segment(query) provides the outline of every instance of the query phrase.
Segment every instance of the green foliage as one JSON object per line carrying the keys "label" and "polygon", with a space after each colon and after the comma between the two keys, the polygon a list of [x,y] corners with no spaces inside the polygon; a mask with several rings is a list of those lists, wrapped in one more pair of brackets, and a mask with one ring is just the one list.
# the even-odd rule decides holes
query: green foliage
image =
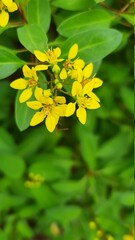
{"label": "green foliage", "polygon": [[1,52],[0,57],[0,79],[6,78],[7,77],[14,73],[14,72],[24,64],[24,62],[15,55],[14,51],[13,51],[2,46],[0,48],[0,54]]}
{"label": "green foliage", "polygon": [[94,0],[71,0],[64,2],[61,0],[53,0],[51,1],[52,5],[56,6],[56,7],[68,10],[77,11],[82,11],[87,9],[93,6],[95,2]]}
{"label": "green foliage", "polygon": [[[32,0],[34,1],[29,1],[29,2],[26,9],[26,16],[28,23],[28,24],[32,24],[37,25],[41,27],[45,33],[48,31],[50,25],[51,17],[51,11],[50,7],[49,2],[48,0]],[[36,12],[35,10],[36,8]]]}
{"label": "green foliage", "polygon": [[92,29],[96,30],[97,31],[96,29],[108,27],[109,26],[111,21],[113,20],[114,16],[110,14],[106,11],[102,9],[95,9],[93,10],[81,13],[76,14],[62,22],[59,26],[58,28],[58,32],[62,35],[66,37],[73,35],[75,35],[81,32],[88,31]]}
{"label": "green foliage", "polygon": [[18,99],[19,99],[20,94],[21,90],[19,93],[19,90],[16,97],[15,108],[15,117],[16,123],[18,127],[20,130],[21,131],[22,131],[28,128],[29,126],[30,121],[32,116],[33,116],[33,112],[32,109],[28,108],[27,107],[25,103],[23,103],[21,104]]}
{"label": "green foliage", "polygon": [[47,37],[44,33],[42,29],[40,26],[32,24],[28,24],[30,25],[24,25],[26,26],[17,29],[18,35],[19,40],[23,46],[31,52],[33,53],[36,49],[44,51],[47,47],[47,41],[48,41]]}
{"label": "green foliage", "polygon": [[[133,27],[134,23],[133,12],[133,1],[73,0],[15,0],[19,7],[16,12],[10,13],[10,22],[4,28],[0,27],[0,110],[0,229],[0,240],[94,240],[98,239],[105,240],[110,240],[109,234],[116,240],[122,240],[135,239],[132,232],[134,227],[133,214],[134,195],[133,190],[134,183],[133,154],[133,115],[134,111],[132,78],[133,72]],[[29,128],[30,121],[35,112],[26,106],[26,103],[19,103],[19,97],[23,90],[16,91],[10,88],[10,82],[23,76],[21,69],[24,64],[34,66],[38,63],[33,54],[35,50],[45,51],[49,48],[60,47],[62,52],[62,58],[67,56],[70,48],[76,42],[79,47],[78,56],[82,58],[88,63],[94,62],[94,74],[98,74],[105,84],[99,89],[94,89],[101,101],[101,108],[93,111],[89,111],[87,115],[87,121],[85,125],[78,123],[75,117],[61,119],[54,133],[50,133],[44,128],[44,123],[39,126]],[[48,71],[46,75],[43,71],[38,73],[41,84],[47,84],[46,79],[50,76]],[[38,185],[30,179],[31,175],[45,179]],[[97,230],[102,230],[103,237],[97,237]],[[90,222],[95,222],[96,228],[90,228]],[[66,88],[71,88],[68,81]],[[28,184],[31,180],[32,184]]]}
{"label": "green foliage", "polygon": [[[121,33],[118,32],[118,31],[111,29],[98,29],[95,31],[96,30],[91,30],[84,32],[82,32],[72,36],[65,41],[64,42],[62,46],[62,52],[64,52],[66,54],[71,46],[72,46],[74,42],[78,42],[79,48],[79,56],[84,59],[87,63],[97,61],[102,59],[115,49],[120,44],[121,38]],[[88,52],[88,49],[90,49],[90,52]],[[65,55],[63,54],[62,56],[64,57]]]}

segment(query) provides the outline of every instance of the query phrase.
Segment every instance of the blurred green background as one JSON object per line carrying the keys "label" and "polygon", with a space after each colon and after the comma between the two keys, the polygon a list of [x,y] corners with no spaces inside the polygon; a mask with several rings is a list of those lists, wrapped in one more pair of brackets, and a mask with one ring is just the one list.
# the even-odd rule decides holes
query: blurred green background
{"label": "blurred green background", "polygon": [[[123,33],[123,38],[120,46],[112,53],[103,60],[99,67],[98,76],[105,82],[101,88],[95,91],[101,100],[101,108],[93,111],[88,112],[87,124],[84,126],[79,123],[74,116],[69,119],[63,119],[58,130],[51,134],[42,125],[20,132],[16,126],[14,115],[14,111],[15,91],[11,90],[9,86],[9,80],[15,79],[16,73],[11,77],[0,81],[0,190],[0,240],[96,240],[100,239],[109,240],[114,239],[121,240],[125,234],[131,235],[133,230],[133,205],[134,201],[133,184],[133,116],[134,109],[133,102],[133,32],[132,25],[123,18],[122,20],[113,22],[113,26],[118,29]],[[56,16],[56,23],[59,18],[63,18],[65,10],[59,10],[58,16]],[[112,1],[108,1],[111,7],[117,9],[121,3],[117,4]],[[5,35],[1,35],[0,44],[2,45]],[[9,34],[10,38],[15,41],[15,35]],[[70,16],[71,12],[66,11],[67,17]],[[31,172],[34,176],[31,180]],[[131,240],[128,237],[124,240]],[[30,181],[34,182],[32,186]]]}

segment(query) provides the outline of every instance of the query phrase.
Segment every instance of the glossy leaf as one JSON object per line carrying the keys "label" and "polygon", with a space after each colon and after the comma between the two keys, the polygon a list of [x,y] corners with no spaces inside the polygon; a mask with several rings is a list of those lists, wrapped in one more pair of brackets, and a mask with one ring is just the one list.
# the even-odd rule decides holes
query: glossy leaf
{"label": "glossy leaf", "polygon": [[100,28],[108,27],[109,26],[111,21],[114,17],[114,16],[110,14],[106,11],[101,9],[94,9],[94,10],[81,13],[79,13],[69,18],[62,22],[58,28],[58,32],[62,35],[66,37],[67,37],[78,34],[78,33],[86,31],[93,29]]}
{"label": "glossy leaf", "polygon": [[47,47],[47,37],[46,35],[40,26],[32,24],[29,24],[17,29],[18,36],[19,40],[24,47],[28,50],[33,53],[35,49],[36,50],[40,50],[42,51],[46,49]]}
{"label": "glossy leaf", "polygon": [[53,5],[55,6],[63,9],[75,11],[86,10],[93,6],[95,3],[95,1],[93,0],[70,0],[66,1],[60,0],[52,0],[51,4],[52,2],[52,6]]}
{"label": "glossy leaf", "polygon": [[29,124],[31,119],[34,114],[34,111],[31,109],[27,107],[26,103],[21,103],[19,102],[19,98],[21,91],[18,91],[15,104],[15,120],[17,125],[20,130],[21,131],[22,131],[29,127]]}
{"label": "glossy leaf", "polygon": [[11,75],[12,74],[19,68],[25,63],[15,55],[14,51],[11,50],[7,48],[0,46],[0,79],[3,79]]}
{"label": "glossy leaf", "polygon": [[121,41],[122,35],[119,31],[112,29],[95,29],[97,30],[92,30],[80,33],[67,39],[62,46],[62,56],[63,58],[66,57],[71,46],[75,43],[77,43],[79,47],[79,51],[78,56],[88,62],[93,61],[91,62],[97,61],[102,59],[113,51],[117,48]]}
{"label": "glossy leaf", "polygon": [[26,17],[29,24],[35,24],[39,26],[43,29],[43,31],[47,32],[49,28],[50,24],[51,16],[51,11],[49,3],[49,0],[32,0],[31,2],[30,0],[27,6],[26,13]]}

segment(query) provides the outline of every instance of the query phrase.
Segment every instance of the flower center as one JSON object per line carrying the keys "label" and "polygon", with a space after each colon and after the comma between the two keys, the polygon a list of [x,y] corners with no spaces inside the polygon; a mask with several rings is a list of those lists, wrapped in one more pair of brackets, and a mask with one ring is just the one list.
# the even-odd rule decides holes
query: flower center
{"label": "flower center", "polygon": [[50,64],[56,64],[57,62],[57,57],[52,50],[49,49],[46,54],[47,54],[48,58]]}
{"label": "flower center", "polygon": [[50,105],[44,105],[43,107],[43,111],[46,116],[48,116],[48,113],[49,115],[51,108],[50,110]]}
{"label": "flower center", "polygon": [[87,97],[86,97],[79,95],[78,94],[77,100],[77,104],[81,107],[86,108],[87,102]]}
{"label": "flower center", "polygon": [[34,79],[30,79],[28,82],[29,87],[33,87],[37,85],[37,81]]}
{"label": "flower center", "polygon": [[67,60],[66,60],[64,64],[64,68],[67,69],[71,69],[73,65],[73,63],[71,61]]}

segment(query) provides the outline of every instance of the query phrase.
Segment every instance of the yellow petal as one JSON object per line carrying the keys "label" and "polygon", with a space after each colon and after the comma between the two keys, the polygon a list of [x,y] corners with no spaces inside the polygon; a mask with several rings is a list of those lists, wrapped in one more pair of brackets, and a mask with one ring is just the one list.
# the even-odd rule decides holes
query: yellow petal
{"label": "yellow petal", "polygon": [[57,106],[53,109],[52,114],[54,117],[66,116],[65,115],[67,105],[66,104],[62,104],[62,105]]}
{"label": "yellow petal", "polygon": [[22,69],[24,76],[30,78],[32,77],[32,73],[30,68],[26,65],[24,65]]}
{"label": "yellow petal", "polygon": [[87,95],[90,97],[93,99],[94,99],[99,102],[100,102],[100,99],[96,96],[97,95],[92,92],[91,92]]}
{"label": "yellow petal", "polygon": [[35,80],[36,81],[38,81],[38,78],[35,67],[32,67],[31,72],[31,78]]}
{"label": "yellow petal", "polygon": [[77,80],[78,82],[82,82],[83,76],[83,74],[82,69],[78,68],[80,69],[77,69]]}
{"label": "yellow petal", "polygon": [[101,86],[103,83],[104,82],[100,79],[98,78],[94,78],[90,81],[93,81],[94,85],[93,83],[93,88],[97,88]]}
{"label": "yellow petal", "polygon": [[83,71],[84,80],[85,79],[86,79],[90,77],[93,71],[93,64],[91,63],[87,65],[86,66]]}
{"label": "yellow petal", "polygon": [[56,96],[54,100],[56,103],[62,104],[66,103],[66,98],[62,96]]}
{"label": "yellow petal", "polygon": [[51,89],[46,89],[48,90],[44,90],[44,96],[46,97],[50,97],[52,94]]}
{"label": "yellow petal", "polygon": [[124,235],[123,238],[123,240],[134,240],[134,237],[131,235]]}
{"label": "yellow petal", "polygon": [[43,89],[38,87],[36,87],[34,94],[34,95],[37,100],[41,100],[40,99],[43,94]]}
{"label": "yellow petal", "polygon": [[67,73],[65,68],[63,68],[60,74],[60,79],[65,80],[67,77]]}
{"label": "yellow petal", "polygon": [[88,99],[87,102],[86,106],[88,110],[89,109],[96,109],[100,107],[100,106],[99,102],[94,99]]}
{"label": "yellow petal", "polygon": [[20,103],[22,103],[28,100],[32,95],[32,89],[30,88],[25,90],[21,93],[21,94],[19,98]]}
{"label": "yellow petal", "polygon": [[55,64],[52,69],[53,72],[58,73],[60,72],[60,67],[56,64]]}
{"label": "yellow petal", "polygon": [[68,117],[74,114],[75,110],[76,103],[69,103],[67,106],[65,114],[66,117]]}
{"label": "yellow petal", "polygon": [[48,65],[37,65],[35,68],[36,71],[47,70],[48,69]]}
{"label": "yellow petal", "polygon": [[35,113],[31,120],[30,125],[30,126],[34,126],[37,125],[43,121],[45,117],[45,115],[43,111]]}
{"label": "yellow petal", "polygon": [[72,95],[74,96],[82,94],[82,85],[77,81],[75,81],[72,86]]}
{"label": "yellow petal", "polygon": [[68,55],[68,59],[70,60],[75,58],[78,52],[78,46],[79,45],[75,44],[70,48]]}
{"label": "yellow petal", "polygon": [[61,49],[58,47],[53,50],[56,57],[58,58],[61,54]]}
{"label": "yellow petal", "polygon": [[84,108],[80,107],[79,107],[76,112],[76,114],[79,120],[82,124],[85,124],[86,122],[86,110]]}
{"label": "yellow petal", "polygon": [[28,101],[30,102],[26,102],[27,106],[31,108],[32,109],[37,110],[41,108],[42,107],[43,107],[41,103],[42,102],[36,101]]}
{"label": "yellow petal", "polygon": [[37,59],[42,62],[48,61],[48,58],[46,54],[40,51],[36,50],[35,49],[34,53]]}
{"label": "yellow petal", "polygon": [[20,78],[18,79],[17,79],[12,82],[11,81],[10,87],[14,88],[15,89],[20,89],[18,90],[25,89],[27,87],[28,83],[28,81],[23,79],[24,78]]}
{"label": "yellow petal", "polygon": [[84,85],[83,91],[83,95],[86,94],[88,94],[88,96],[93,89],[93,85],[94,87],[93,81],[90,81]]}
{"label": "yellow petal", "polygon": [[78,80],[77,79],[78,75],[77,70],[70,70],[68,73],[68,74],[71,78],[72,79]]}
{"label": "yellow petal", "polygon": [[85,62],[81,59],[76,59],[74,62],[74,68],[76,69],[81,68],[81,69],[85,66]]}
{"label": "yellow petal", "polygon": [[13,12],[17,10],[18,8],[17,4],[14,2],[11,3],[13,4],[7,7],[9,12]]}
{"label": "yellow petal", "polygon": [[53,132],[58,122],[59,118],[57,118],[53,116],[51,115],[53,114],[49,114],[46,118],[45,123],[48,130],[48,131]]}
{"label": "yellow petal", "polygon": [[0,14],[0,25],[1,27],[5,27],[8,23],[9,19],[9,15],[8,12],[4,11],[3,9]]}
{"label": "yellow petal", "polygon": [[10,7],[12,5],[13,1],[11,0],[2,0],[2,2],[6,7]]}

